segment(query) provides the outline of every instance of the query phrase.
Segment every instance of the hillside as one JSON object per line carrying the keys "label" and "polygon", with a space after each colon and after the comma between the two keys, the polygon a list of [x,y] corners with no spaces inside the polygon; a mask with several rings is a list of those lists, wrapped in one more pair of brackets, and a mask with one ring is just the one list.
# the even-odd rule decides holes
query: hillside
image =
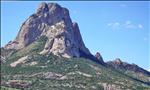
{"label": "hillside", "polygon": [[[44,43],[46,38],[42,37],[27,47],[21,50],[15,51],[11,56],[7,58],[6,62],[1,63],[1,72],[2,86],[14,88],[16,88],[20,89],[25,88],[25,90],[38,90],[36,89],[45,90],[49,90],[49,88],[51,88],[50,90],[102,90],[146,90],[150,89],[150,87],[147,83],[143,83],[143,82],[132,77],[117,71],[115,69],[99,64],[88,59],[82,58],[71,58],[69,59],[61,57],[62,58],[52,55],[53,54],[45,55],[47,56],[38,54],[42,48],[42,43]],[[11,67],[10,64],[18,60],[16,59],[20,57],[25,55],[28,55],[28,57],[25,61],[25,62],[20,64],[15,67]],[[4,90],[6,89],[1,89]]]}
{"label": "hillside", "polygon": [[73,22],[72,21],[69,15],[69,10],[61,6],[56,3],[47,3],[42,2],[39,6],[36,12],[29,17],[22,25],[15,39],[7,44],[3,47],[1,47],[1,74],[0,72],[1,78],[1,90],[150,90],[150,73],[136,65],[129,64],[117,59],[118,60],[108,62],[104,62],[101,54],[97,52],[95,56],[91,54],[89,50],[86,47],[82,39],[79,28],[78,24]]}

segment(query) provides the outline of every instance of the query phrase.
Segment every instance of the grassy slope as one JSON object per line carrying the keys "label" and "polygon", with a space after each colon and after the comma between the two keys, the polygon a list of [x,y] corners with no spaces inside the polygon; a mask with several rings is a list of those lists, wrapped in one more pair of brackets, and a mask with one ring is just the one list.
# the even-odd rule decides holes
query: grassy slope
{"label": "grassy slope", "polygon": [[[31,86],[25,90],[38,90],[36,89],[45,90],[50,90],[48,89],[55,90],[84,90],[82,89],[89,90],[103,90],[103,88],[102,84],[112,85],[116,85],[114,86],[117,87],[121,88],[121,90],[131,89],[132,90],[146,90],[150,89],[150,86],[148,86],[129,77],[116,71],[115,70],[96,63],[90,60],[82,58],[75,58],[69,59],[63,58],[59,58],[53,55],[48,55],[46,56],[37,54],[43,49],[46,39],[47,38],[43,37],[38,40],[27,47],[14,53],[8,58],[6,63],[2,65],[1,74],[2,72],[2,81],[15,80],[20,80],[25,81],[31,83]],[[32,58],[27,62],[30,63],[34,61],[38,62],[38,65],[33,66],[29,66],[23,65],[12,68],[8,65],[13,62],[19,58],[28,55]],[[30,76],[37,73],[41,73],[39,72],[52,72],[60,74],[67,77],[67,79],[59,80],[61,79],[46,79],[42,76],[40,76],[28,77]],[[85,75],[78,73],[81,72],[85,74],[87,74]],[[46,66],[45,68],[41,67],[39,66]],[[87,75],[89,75],[92,77],[86,76]],[[73,74],[68,74],[70,73],[75,73]]]}

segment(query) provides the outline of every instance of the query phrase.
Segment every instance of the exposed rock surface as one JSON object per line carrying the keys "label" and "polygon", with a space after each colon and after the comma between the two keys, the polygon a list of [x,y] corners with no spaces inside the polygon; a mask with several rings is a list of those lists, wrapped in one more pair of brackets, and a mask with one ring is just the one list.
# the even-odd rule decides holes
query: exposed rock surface
{"label": "exposed rock surface", "polygon": [[2,46],[0,49],[1,53],[0,51],[0,59],[1,57],[0,61],[1,63],[5,63],[6,62],[6,58],[7,58],[12,55],[15,50],[9,49],[4,49]]}
{"label": "exposed rock surface", "polygon": [[18,65],[25,63],[28,57],[29,56],[26,56],[22,57],[16,61],[10,64],[11,67],[16,67]]}
{"label": "exposed rock surface", "polygon": [[96,59],[102,63],[104,64],[103,58],[102,57],[100,53],[98,51],[95,55]]}
{"label": "exposed rock surface", "polygon": [[137,73],[144,74],[150,77],[150,72],[147,71],[142,68],[141,68],[135,64],[130,64],[126,62],[121,61],[119,58],[117,58],[113,61],[108,61],[107,64],[109,67],[112,67],[119,70],[132,71],[135,73]]}
{"label": "exposed rock surface", "polygon": [[6,82],[3,82],[2,80],[1,85],[9,87],[14,87],[20,89],[28,88],[31,84],[28,82],[22,82],[19,80],[10,80]]}
{"label": "exposed rock surface", "polygon": [[22,25],[18,34],[14,41],[10,41],[5,47],[5,49],[21,49],[27,46],[39,38],[39,37],[44,35],[45,36],[48,38],[47,42],[46,42],[44,50],[39,53],[41,54],[45,54],[52,53],[55,55],[69,58],[72,57],[79,57],[81,56],[80,52],[84,52],[85,54],[90,55],[90,53],[88,49],[85,46],[80,33],[79,28],[77,23],[73,23],[70,18],[69,13],[69,11],[65,8],[55,3],[48,3],[48,4],[43,2],[43,3],[40,4],[36,12],[37,13],[32,14]]}
{"label": "exposed rock surface", "polygon": [[103,83],[102,85],[104,88],[104,90],[121,90],[120,87],[113,84],[111,84]]}

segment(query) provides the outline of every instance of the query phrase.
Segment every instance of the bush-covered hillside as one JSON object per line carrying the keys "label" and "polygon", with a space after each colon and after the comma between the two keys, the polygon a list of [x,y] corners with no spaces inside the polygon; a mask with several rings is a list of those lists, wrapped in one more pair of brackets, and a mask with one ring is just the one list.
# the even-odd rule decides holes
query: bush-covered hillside
{"label": "bush-covered hillside", "polygon": [[[0,90],[51,90],[149,90],[150,88],[147,84],[133,78],[115,70],[104,65],[98,64],[94,62],[91,60],[83,58],[75,58],[67,59],[62,57],[58,57],[51,54],[46,55],[42,55],[38,53],[43,49],[46,39],[47,38],[43,37],[41,38],[40,38],[36,41],[25,48],[14,52],[5,60],[7,62],[1,62],[1,79],[2,89]],[[10,64],[16,61],[20,58],[25,56],[29,56],[25,59],[25,62],[19,64],[15,67],[11,67]],[[4,49],[3,52],[5,51]]]}

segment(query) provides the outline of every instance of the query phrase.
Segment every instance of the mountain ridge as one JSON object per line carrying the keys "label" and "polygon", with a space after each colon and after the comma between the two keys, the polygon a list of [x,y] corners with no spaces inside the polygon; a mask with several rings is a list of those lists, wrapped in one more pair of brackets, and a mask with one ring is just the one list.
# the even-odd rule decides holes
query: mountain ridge
{"label": "mountain ridge", "polygon": [[15,40],[8,43],[5,47],[1,48],[1,64],[2,68],[1,72],[2,84],[6,89],[8,87],[13,88],[31,90],[35,90],[39,89],[43,90],[47,90],[50,88],[53,90],[112,90],[146,90],[150,89],[150,73],[134,64],[129,64],[122,61],[119,58],[114,61],[104,62],[101,54],[98,51],[95,56],[91,54],[87,47],[86,48],[81,36],[79,27],[77,23],[73,23],[69,15],[69,10],[55,3],[46,3],[42,2],[38,7],[37,11],[33,14],[23,23],[17,36]]}

